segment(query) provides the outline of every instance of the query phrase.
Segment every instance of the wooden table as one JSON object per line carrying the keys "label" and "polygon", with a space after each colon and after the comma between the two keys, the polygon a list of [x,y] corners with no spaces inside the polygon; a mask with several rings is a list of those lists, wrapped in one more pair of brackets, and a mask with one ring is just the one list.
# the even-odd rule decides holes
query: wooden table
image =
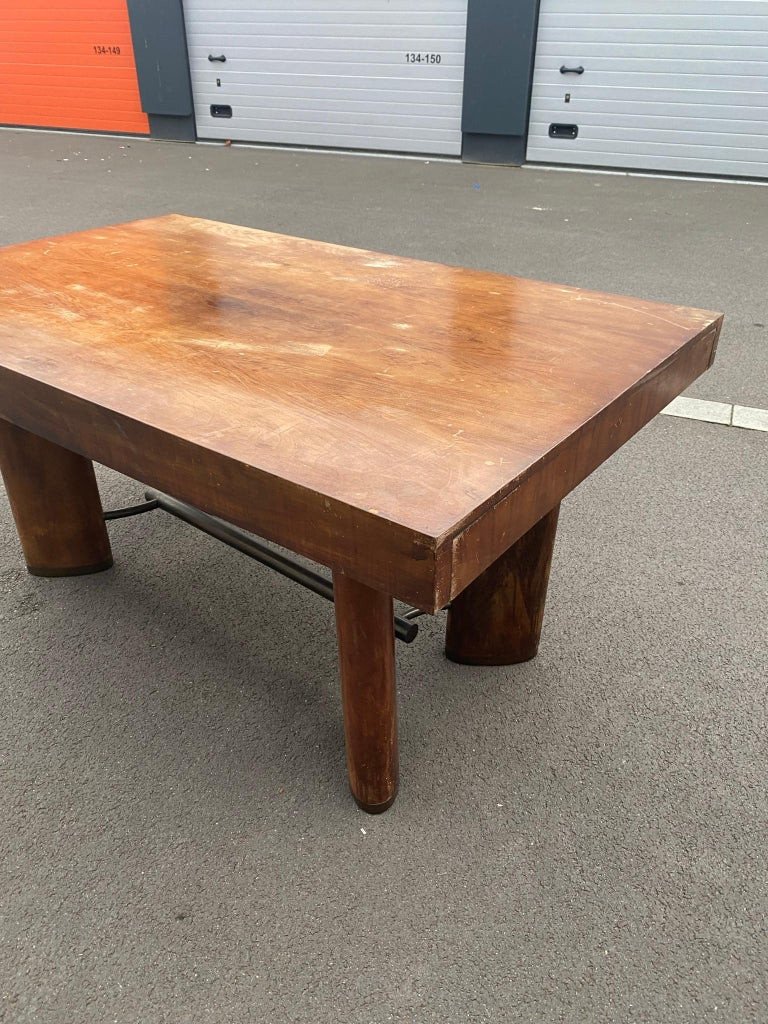
{"label": "wooden table", "polygon": [[0,249],[0,441],[2,470],[28,569],[39,575],[69,575],[104,570],[113,563],[91,459],[332,568],[350,785],[357,803],[370,813],[385,810],[396,796],[398,771],[393,624],[393,597],[431,614],[449,605],[446,655],[466,664],[505,665],[527,660],[537,652],[558,511],[562,499],[704,371],[713,359],[722,319],[719,314],[412,260],[173,215]]}

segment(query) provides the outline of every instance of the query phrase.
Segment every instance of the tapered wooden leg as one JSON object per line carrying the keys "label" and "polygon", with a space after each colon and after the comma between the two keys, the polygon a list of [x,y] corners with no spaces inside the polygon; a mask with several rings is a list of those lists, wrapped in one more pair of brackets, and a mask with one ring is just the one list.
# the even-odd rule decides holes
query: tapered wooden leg
{"label": "tapered wooden leg", "polygon": [[449,659],[460,663],[482,665],[509,665],[533,659],[538,650],[559,510],[557,505],[452,601],[448,615],[446,642],[446,654]]}
{"label": "tapered wooden leg", "polygon": [[340,573],[334,573],[333,579],[348,770],[352,794],[360,807],[370,813],[380,813],[390,807],[396,797],[398,784],[398,747],[394,647],[393,601],[391,597],[370,588]]}
{"label": "tapered wooden leg", "polygon": [[70,576],[102,571],[112,566],[111,550],[92,464],[89,460],[0,419],[0,466],[29,572],[41,576]]}

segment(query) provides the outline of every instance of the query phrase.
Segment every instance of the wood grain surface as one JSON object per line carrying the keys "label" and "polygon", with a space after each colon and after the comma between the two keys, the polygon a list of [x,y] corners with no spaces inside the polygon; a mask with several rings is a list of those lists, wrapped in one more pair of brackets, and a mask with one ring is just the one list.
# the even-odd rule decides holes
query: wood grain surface
{"label": "wood grain surface", "polygon": [[393,604],[391,597],[368,587],[341,573],[334,573],[333,584],[349,782],[352,793],[358,805],[369,813],[381,813],[391,806],[397,794],[399,769],[398,764],[397,705],[396,697]]}
{"label": "wood grain surface", "polygon": [[8,494],[28,570],[38,576],[70,576],[102,571],[113,565],[111,549],[92,463],[83,457],[0,419],[0,469]]}
{"label": "wood grain surface", "polygon": [[426,263],[173,215],[15,246],[0,251],[0,416],[181,498],[430,611],[443,606],[703,371],[712,361],[722,318],[716,313],[601,294],[490,273]]}
{"label": "wood grain surface", "polygon": [[451,602],[447,619],[445,652],[448,659],[460,663],[478,665],[509,665],[531,660],[538,652],[559,512],[559,504],[540,520],[459,594]]}

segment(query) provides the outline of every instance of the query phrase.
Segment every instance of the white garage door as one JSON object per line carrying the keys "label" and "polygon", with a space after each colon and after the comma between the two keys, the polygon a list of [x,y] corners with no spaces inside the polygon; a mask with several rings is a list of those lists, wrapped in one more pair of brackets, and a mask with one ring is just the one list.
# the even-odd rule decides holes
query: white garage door
{"label": "white garage door", "polygon": [[466,27],[467,0],[185,0],[184,4],[198,135],[203,138],[455,155],[461,152],[461,113]]}
{"label": "white garage door", "polygon": [[768,0],[541,0],[527,158],[536,161],[768,178]]}

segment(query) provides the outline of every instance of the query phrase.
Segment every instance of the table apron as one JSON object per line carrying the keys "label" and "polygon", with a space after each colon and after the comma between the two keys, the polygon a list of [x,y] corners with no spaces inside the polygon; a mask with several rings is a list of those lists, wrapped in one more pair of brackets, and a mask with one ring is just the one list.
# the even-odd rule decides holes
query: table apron
{"label": "table apron", "polygon": [[399,525],[199,446],[5,368],[0,368],[0,417],[29,431],[255,534],[423,610],[433,612],[438,609],[435,598],[436,559],[433,540]]}

